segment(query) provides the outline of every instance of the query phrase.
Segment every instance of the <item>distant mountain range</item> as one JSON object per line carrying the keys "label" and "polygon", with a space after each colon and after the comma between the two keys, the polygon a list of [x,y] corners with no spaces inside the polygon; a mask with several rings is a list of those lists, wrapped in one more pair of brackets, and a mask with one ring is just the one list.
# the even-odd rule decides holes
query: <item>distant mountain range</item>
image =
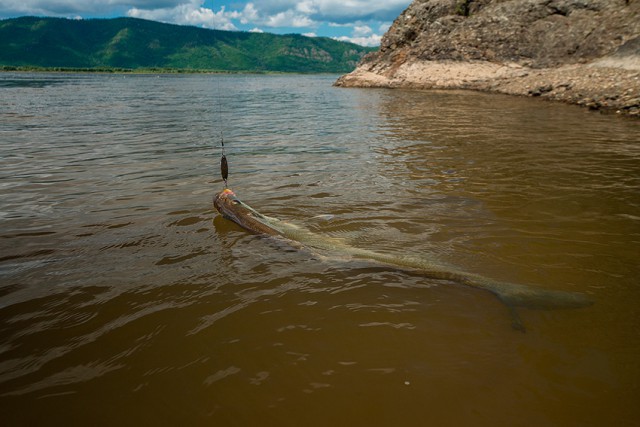
{"label": "distant mountain range", "polygon": [[264,72],[334,72],[338,73],[351,71],[362,57],[374,49],[321,37],[307,37],[295,34],[287,35],[213,30],[168,24],[132,18],[74,20],[55,18],[22,17],[0,21],[0,67],[8,68],[15,67],[68,68],[89,69],[165,69]]}

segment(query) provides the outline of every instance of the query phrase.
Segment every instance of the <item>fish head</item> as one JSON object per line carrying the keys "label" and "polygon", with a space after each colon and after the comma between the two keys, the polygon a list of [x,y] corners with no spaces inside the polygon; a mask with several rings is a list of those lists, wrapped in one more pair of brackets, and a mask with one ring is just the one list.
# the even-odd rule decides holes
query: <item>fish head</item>
{"label": "fish head", "polygon": [[214,196],[213,203],[217,211],[224,217],[237,223],[240,221],[239,216],[242,214],[241,203],[233,191],[229,189],[225,189]]}
{"label": "fish head", "polygon": [[219,213],[225,218],[234,222],[244,228],[257,234],[278,235],[282,233],[269,223],[268,219],[241,201],[232,190],[226,189],[215,195],[213,201],[214,206]]}

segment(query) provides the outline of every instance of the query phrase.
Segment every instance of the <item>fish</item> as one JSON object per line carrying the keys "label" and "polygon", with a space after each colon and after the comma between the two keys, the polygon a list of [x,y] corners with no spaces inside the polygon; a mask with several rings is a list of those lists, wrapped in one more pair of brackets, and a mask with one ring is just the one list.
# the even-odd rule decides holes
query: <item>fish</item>
{"label": "fish", "polygon": [[352,246],[341,239],[319,234],[300,226],[262,214],[240,200],[232,190],[226,188],[214,196],[213,203],[216,210],[225,218],[232,221],[252,233],[282,239],[297,248],[302,247],[348,256],[354,259],[367,260],[402,271],[417,273],[426,278],[451,282],[475,288],[492,293],[506,306],[509,311],[514,329],[524,332],[526,329],[516,309],[520,307],[531,309],[549,309],[580,308],[592,305],[593,301],[584,293],[546,289],[535,286],[499,281],[477,274],[463,271],[455,267],[422,257],[389,254]]}

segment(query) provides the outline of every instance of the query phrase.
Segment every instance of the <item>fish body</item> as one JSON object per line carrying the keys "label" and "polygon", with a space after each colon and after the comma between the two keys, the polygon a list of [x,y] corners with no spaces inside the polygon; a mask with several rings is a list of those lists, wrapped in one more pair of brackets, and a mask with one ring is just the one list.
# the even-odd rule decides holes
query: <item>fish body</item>
{"label": "fish body", "polygon": [[536,309],[577,308],[591,305],[592,301],[585,295],[581,293],[551,290],[519,284],[498,281],[479,275],[462,271],[455,268],[420,257],[391,255],[351,246],[340,239],[320,235],[304,228],[273,218],[261,214],[243,202],[229,188],[214,196],[214,207],[227,219],[256,234],[284,237],[290,241],[297,242],[311,249],[317,249],[332,253],[337,253],[357,259],[369,260],[403,270],[409,270],[433,279],[450,281],[484,290],[493,293],[510,309],[514,328],[525,330],[515,310],[516,306]]}

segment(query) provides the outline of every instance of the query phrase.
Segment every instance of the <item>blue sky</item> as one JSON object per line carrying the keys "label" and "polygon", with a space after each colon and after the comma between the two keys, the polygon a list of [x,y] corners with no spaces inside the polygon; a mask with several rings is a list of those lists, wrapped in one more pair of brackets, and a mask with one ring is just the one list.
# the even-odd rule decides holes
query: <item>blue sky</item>
{"label": "blue sky", "polygon": [[74,19],[101,18],[128,16],[184,25],[229,30],[267,32],[280,34],[297,33],[313,36],[325,36],[369,46],[378,46],[381,37],[398,15],[410,4],[411,0],[260,0],[245,1],[224,0],[0,0],[0,19],[28,15],[65,17]]}

